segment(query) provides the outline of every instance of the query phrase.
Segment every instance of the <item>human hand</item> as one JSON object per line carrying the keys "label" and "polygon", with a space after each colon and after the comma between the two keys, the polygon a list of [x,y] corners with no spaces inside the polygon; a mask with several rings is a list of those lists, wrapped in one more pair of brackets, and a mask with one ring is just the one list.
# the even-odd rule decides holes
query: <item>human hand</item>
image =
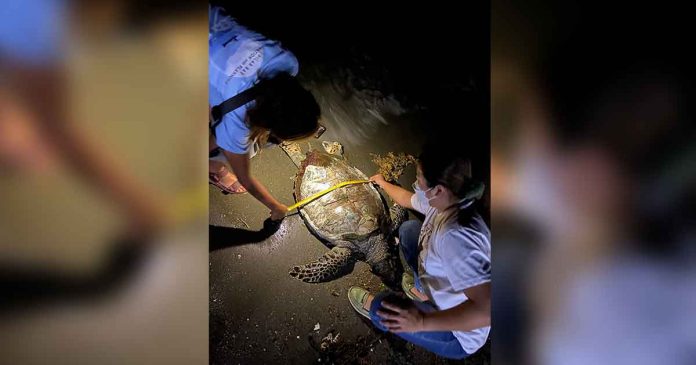
{"label": "human hand", "polygon": [[275,221],[281,220],[284,218],[288,211],[288,207],[287,206],[283,204],[279,204],[271,210],[270,215],[271,219]]}
{"label": "human hand", "polygon": [[377,174],[369,178],[370,181],[376,184],[381,187],[385,184],[387,183],[387,182],[381,174]]}
{"label": "human hand", "polygon": [[424,327],[424,315],[415,305],[411,304],[407,307],[400,307],[385,300],[381,302],[382,307],[388,310],[388,311],[381,309],[376,313],[382,318],[381,322],[389,331],[397,333],[402,332],[414,332],[423,331]]}

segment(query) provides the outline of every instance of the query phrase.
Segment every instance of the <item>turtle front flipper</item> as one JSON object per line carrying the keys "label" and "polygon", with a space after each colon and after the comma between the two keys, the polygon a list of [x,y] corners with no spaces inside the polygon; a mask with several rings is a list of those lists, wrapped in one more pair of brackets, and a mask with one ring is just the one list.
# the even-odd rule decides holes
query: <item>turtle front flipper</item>
{"label": "turtle front flipper", "polygon": [[289,274],[298,279],[308,283],[317,283],[330,281],[338,278],[352,272],[355,262],[355,252],[349,248],[343,247],[334,247],[315,261],[307,264],[293,267]]}
{"label": "turtle front flipper", "polygon": [[298,168],[301,166],[302,162],[305,158],[305,155],[301,147],[298,143],[292,142],[283,142],[279,145],[292,161]]}

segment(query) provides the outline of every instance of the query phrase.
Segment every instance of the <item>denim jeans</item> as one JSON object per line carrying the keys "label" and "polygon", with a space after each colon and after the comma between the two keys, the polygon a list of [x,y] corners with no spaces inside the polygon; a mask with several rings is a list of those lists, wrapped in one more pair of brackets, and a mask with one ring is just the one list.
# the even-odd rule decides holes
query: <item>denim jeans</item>
{"label": "denim jeans", "polygon": [[[397,333],[395,334],[407,341],[424,348],[443,357],[454,359],[462,359],[468,356],[452,332],[448,331],[440,331],[436,332],[409,332]],[[422,291],[422,287],[418,278],[418,239],[421,227],[421,222],[414,220],[410,220],[401,225],[399,232],[399,237],[401,252],[408,266],[413,270],[416,287]],[[370,313],[371,320],[376,327],[383,331],[388,330],[380,323],[381,319],[377,313],[381,306],[382,301],[386,298],[390,301],[398,303],[405,300],[397,296],[393,293],[386,291],[376,295],[371,304]],[[423,312],[432,312],[436,310],[431,304],[412,301],[411,302]]]}

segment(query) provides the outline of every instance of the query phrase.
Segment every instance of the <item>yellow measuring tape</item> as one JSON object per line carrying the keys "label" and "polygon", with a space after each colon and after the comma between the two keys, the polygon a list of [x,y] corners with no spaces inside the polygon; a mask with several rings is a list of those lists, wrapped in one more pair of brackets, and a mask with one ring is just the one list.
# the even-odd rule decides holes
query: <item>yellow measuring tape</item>
{"label": "yellow measuring tape", "polygon": [[328,193],[339,188],[350,185],[368,183],[371,181],[367,180],[353,180],[351,181],[346,181],[335,185],[325,190],[321,191],[306,198],[288,207],[288,211],[291,211],[295,209],[299,208]]}
{"label": "yellow measuring tape", "polygon": [[[203,215],[207,212],[208,206],[207,202],[208,184],[204,184],[184,191],[177,194],[173,200],[173,203],[167,208],[168,214],[167,220],[172,223],[181,223],[194,217],[199,215]],[[319,192],[292,205],[288,208],[288,212],[303,206],[330,192],[345,186],[358,184],[369,183],[369,180],[353,180],[343,182],[335,185],[325,190]]]}

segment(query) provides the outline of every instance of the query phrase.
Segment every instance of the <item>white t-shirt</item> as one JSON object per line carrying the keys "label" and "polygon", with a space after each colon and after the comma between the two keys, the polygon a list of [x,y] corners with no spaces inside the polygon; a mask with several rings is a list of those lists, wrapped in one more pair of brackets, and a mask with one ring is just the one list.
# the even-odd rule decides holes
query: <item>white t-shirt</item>
{"label": "white t-shirt", "polygon": [[[463,291],[468,288],[491,281],[491,257],[490,232],[480,215],[475,214],[468,226],[462,226],[457,222],[456,211],[440,213],[429,205],[425,197],[414,194],[411,199],[413,208],[426,216],[419,237],[420,252],[418,260],[420,281],[426,294],[439,310],[450,309],[468,300]],[[490,331],[490,326],[469,331],[453,331],[454,335],[467,353],[472,354],[484,345]]]}

